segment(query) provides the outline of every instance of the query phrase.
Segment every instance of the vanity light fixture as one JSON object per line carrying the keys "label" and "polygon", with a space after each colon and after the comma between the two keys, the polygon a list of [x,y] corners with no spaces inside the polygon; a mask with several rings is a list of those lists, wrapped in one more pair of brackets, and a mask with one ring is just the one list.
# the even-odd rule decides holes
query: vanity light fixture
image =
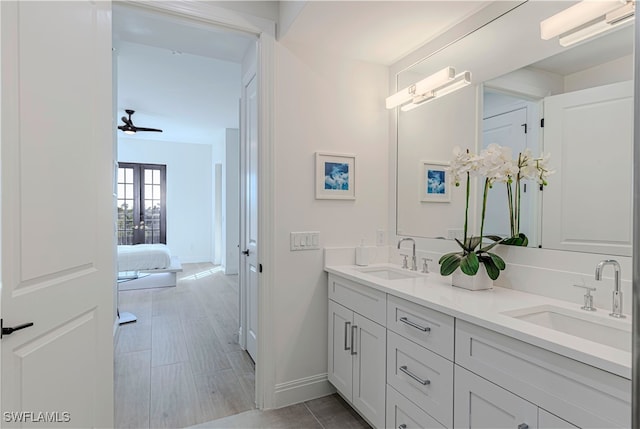
{"label": "vanity light fixture", "polygon": [[401,111],[409,111],[427,102],[450,93],[467,85],[471,82],[471,73],[467,71],[456,75],[454,67],[446,67],[438,72],[390,96],[386,100],[386,108],[391,109],[401,105]]}
{"label": "vanity light fixture", "polygon": [[616,0],[612,1],[595,1],[584,0],[541,22],[541,39],[548,40],[558,36],[560,46],[569,46],[628,22],[632,21],[635,10],[635,1]]}

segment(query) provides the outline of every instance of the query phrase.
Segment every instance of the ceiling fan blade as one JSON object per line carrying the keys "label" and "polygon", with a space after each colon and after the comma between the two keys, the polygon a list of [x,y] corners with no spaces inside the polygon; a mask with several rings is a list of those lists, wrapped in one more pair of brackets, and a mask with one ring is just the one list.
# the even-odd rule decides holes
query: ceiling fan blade
{"label": "ceiling fan blade", "polygon": [[162,130],[160,129],[151,128],[139,127],[132,127],[137,131],[145,131],[158,132],[162,132]]}

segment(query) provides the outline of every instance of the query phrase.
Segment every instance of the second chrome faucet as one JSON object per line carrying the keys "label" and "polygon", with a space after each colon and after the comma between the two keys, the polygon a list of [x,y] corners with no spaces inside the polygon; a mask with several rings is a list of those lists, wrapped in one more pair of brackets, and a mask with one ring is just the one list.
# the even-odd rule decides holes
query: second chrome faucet
{"label": "second chrome faucet", "polygon": [[[413,242],[412,243],[412,261],[411,270],[413,271],[417,271],[416,249],[415,241],[413,238],[406,237],[408,238],[403,238],[399,240],[397,247],[399,250],[401,247],[402,242],[407,241]],[[402,268],[406,268],[408,267],[404,267]]]}
{"label": "second chrome faucet", "polygon": [[609,316],[619,318],[623,318],[627,317],[622,312],[622,306],[623,304],[621,287],[620,264],[615,260],[603,260],[597,264],[595,272],[595,280],[600,281],[602,280],[602,272],[605,265],[612,265],[614,269],[614,288],[612,300],[612,311]]}

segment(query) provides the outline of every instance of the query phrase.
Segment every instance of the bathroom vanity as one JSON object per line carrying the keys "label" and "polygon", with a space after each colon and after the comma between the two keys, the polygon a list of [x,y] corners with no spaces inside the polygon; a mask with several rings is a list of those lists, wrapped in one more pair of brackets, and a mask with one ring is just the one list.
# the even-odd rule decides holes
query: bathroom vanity
{"label": "bathroom vanity", "polygon": [[435,273],[423,274],[387,264],[377,264],[366,268],[354,266],[328,266],[329,327],[328,332],[328,379],[351,405],[376,428],[548,428],[629,428],[631,424],[631,325],[629,319],[619,320],[608,317],[608,311],[585,312],[576,304],[503,288],[475,292],[452,287],[448,278]]}

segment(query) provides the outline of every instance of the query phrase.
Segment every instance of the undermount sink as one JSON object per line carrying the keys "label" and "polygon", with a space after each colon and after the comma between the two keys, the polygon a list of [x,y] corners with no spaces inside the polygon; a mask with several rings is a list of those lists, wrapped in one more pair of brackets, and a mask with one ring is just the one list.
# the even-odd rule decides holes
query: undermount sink
{"label": "undermount sink", "polygon": [[421,275],[419,273],[407,270],[389,267],[369,267],[367,268],[361,268],[357,270],[361,272],[381,279],[388,280],[396,280],[403,279],[420,277]]}
{"label": "undermount sink", "polygon": [[502,313],[508,316],[544,327],[592,341],[628,352],[631,352],[631,326],[630,322],[600,316],[584,311],[567,309],[550,305],[538,306],[515,310]]}

